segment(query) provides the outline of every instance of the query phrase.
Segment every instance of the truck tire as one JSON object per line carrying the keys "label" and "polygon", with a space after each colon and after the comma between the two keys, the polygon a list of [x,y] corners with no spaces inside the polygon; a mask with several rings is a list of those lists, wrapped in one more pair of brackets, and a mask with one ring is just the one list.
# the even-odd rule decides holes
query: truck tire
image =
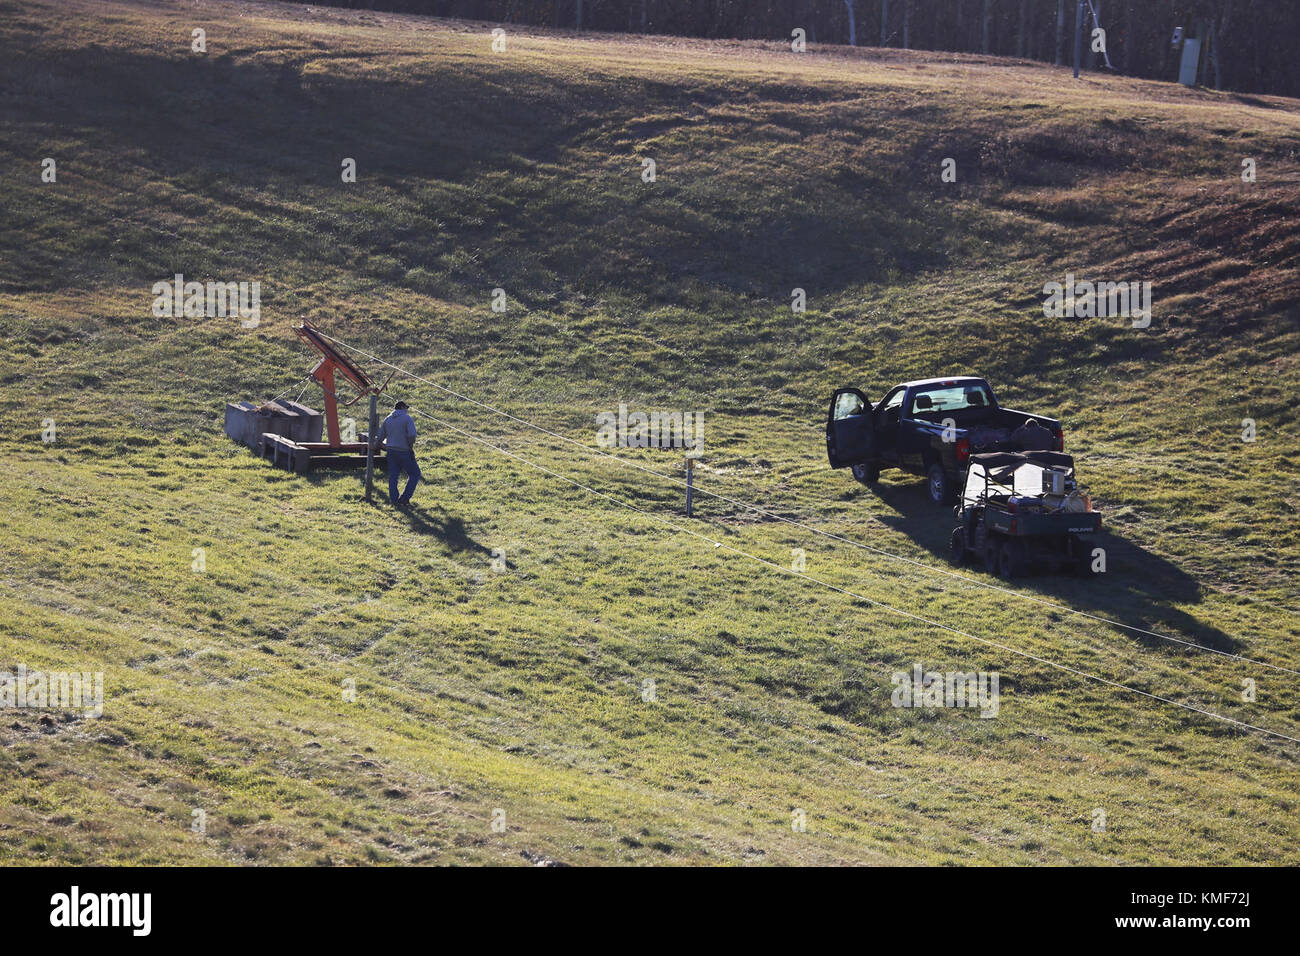
{"label": "truck tire", "polygon": [[1015,539],[1011,539],[1002,543],[997,555],[997,572],[1000,577],[1007,580],[1020,576],[1025,572],[1027,561],[1023,545]]}
{"label": "truck tire", "polygon": [[1001,548],[1001,543],[998,538],[990,535],[986,542],[983,554],[985,569],[991,574],[997,574],[998,572]]}
{"label": "truck tire", "polygon": [[851,469],[854,478],[864,485],[874,485],[878,482],[881,468],[877,465],[861,464],[852,466]]}
{"label": "truck tire", "polygon": [[929,495],[932,502],[939,505],[950,505],[956,500],[952,482],[941,464],[933,463],[927,471],[927,482]]}
{"label": "truck tire", "polygon": [[949,561],[953,566],[961,566],[967,563],[968,556],[966,529],[962,526],[958,526],[953,530],[950,541]]}

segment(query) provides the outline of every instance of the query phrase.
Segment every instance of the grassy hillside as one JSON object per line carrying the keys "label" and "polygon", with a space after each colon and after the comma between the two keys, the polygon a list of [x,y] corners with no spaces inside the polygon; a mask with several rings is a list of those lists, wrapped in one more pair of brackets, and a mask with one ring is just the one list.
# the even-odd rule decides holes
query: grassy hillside
{"label": "grassy hillside", "polygon": [[[494,54],[487,25],[257,3],[0,2],[0,414],[0,487],[5,505],[0,669],[103,670],[104,716],[6,710],[0,723],[0,862],[1296,863],[1299,746],[1078,675],[1061,667],[1300,738],[1300,523],[1295,492],[1300,451],[1300,102],[1212,93],[969,57],[514,31]],[[1108,525],[1109,571],[1091,580],[1034,576],[997,591],[984,573],[943,574],[950,515],[928,505],[918,481],[893,474],[872,491],[827,468],[821,426],[832,388],[859,384],[876,399],[894,382],[951,371],[986,374],[1009,405],[1057,415]],[[595,415],[625,402],[632,408],[702,411],[707,427],[699,485],[878,550],[854,547],[714,498],[685,520],[680,488],[399,376],[391,393],[517,457],[422,418],[425,485],[408,515],[364,502],[354,475],[277,473],[220,433],[224,402],[289,392],[313,363],[289,329],[301,318],[419,375],[595,448]],[[1000,716],[891,708],[891,674],[918,661],[935,670],[998,670]],[[1153,281],[1154,321],[1044,319],[1041,288],[1065,277]],[[154,318],[152,285],[177,273],[196,280],[261,281],[262,321]],[[620,457],[680,476],[676,453],[625,450]],[[1096,619],[1100,617],[1274,666],[1219,655]],[[636,507],[638,512],[529,466],[520,457]],[[814,582],[780,572],[800,548]],[[807,290],[808,312],[791,313],[793,288]],[[942,159],[956,159],[958,182],[940,181]],[[41,182],[42,158],[57,160],[57,182]],[[358,182],[340,181],[343,158],[356,159]],[[207,53],[189,51],[194,28],[206,30]],[[492,289],[506,290],[508,312],[491,311]]]}

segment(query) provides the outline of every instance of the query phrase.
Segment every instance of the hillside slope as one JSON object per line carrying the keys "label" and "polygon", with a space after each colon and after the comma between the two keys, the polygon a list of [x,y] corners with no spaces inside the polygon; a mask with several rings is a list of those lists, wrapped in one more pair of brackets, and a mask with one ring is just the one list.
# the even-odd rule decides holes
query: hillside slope
{"label": "hillside slope", "polygon": [[[0,194],[0,449],[5,506],[0,669],[103,670],[104,716],[7,711],[0,725],[0,860],[32,862],[629,862],[1296,863],[1297,744],[1239,724],[1300,738],[1297,461],[1300,450],[1300,105],[969,57],[514,31],[493,54],[490,25],[255,3],[0,2],[0,153],[8,188]],[[982,572],[945,573],[949,515],[930,508],[917,481],[894,475],[872,491],[827,468],[820,424],[833,387],[860,384],[876,399],[893,382],[950,371],[986,374],[1010,406],[1057,414],[1109,526],[1107,573],[1090,580],[1032,577],[999,591]],[[220,434],[225,401],[292,393],[313,363],[289,330],[301,317],[428,381],[396,376],[391,391],[422,411],[424,486],[407,516],[363,502],[354,476],[275,472]],[[680,488],[455,397],[448,388],[595,448],[595,416],[619,405],[705,414],[700,487],[867,546],[871,551],[712,497],[686,522]],[[929,669],[1000,672],[1000,714],[893,709],[890,676],[920,661]],[[1041,287],[1066,277],[1153,282],[1152,328],[1117,319],[1045,319]],[[154,317],[152,285],[179,272],[188,279],[261,282],[261,323]],[[626,450],[619,457],[679,477],[675,453]],[[814,581],[783,573],[798,548]],[[41,182],[42,158],[57,160],[57,182]],[[194,28],[206,30],[207,53],[190,52]]]}

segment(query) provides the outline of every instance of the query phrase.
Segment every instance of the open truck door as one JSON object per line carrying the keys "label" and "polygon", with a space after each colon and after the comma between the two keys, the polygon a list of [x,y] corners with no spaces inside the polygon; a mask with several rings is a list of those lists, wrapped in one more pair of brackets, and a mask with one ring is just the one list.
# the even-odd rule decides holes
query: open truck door
{"label": "open truck door", "polygon": [[861,391],[851,388],[840,388],[834,394],[829,407],[826,431],[828,459],[832,469],[867,464],[875,458],[875,446],[874,421],[871,404]]}

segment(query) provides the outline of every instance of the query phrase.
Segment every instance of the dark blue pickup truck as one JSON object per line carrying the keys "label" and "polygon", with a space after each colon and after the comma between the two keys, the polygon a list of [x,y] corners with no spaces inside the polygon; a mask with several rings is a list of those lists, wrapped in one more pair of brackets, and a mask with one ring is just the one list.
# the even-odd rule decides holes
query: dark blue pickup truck
{"label": "dark blue pickup truck", "polygon": [[978,377],[961,376],[908,382],[895,386],[874,407],[863,392],[853,388],[839,388],[831,398],[826,427],[828,459],[832,468],[851,467],[856,479],[874,485],[882,468],[894,468],[927,477],[930,497],[937,504],[951,504],[962,486],[970,454],[996,451],[1065,450],[1060,421],[1001,407],[986,380]]}

